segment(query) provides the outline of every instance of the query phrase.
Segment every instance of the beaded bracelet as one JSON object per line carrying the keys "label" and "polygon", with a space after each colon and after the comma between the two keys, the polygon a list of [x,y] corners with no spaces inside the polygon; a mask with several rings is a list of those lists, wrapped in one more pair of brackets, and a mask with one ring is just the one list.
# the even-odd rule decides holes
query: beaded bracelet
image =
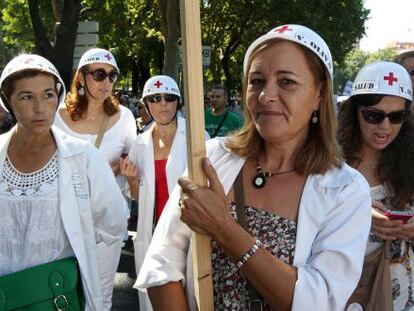
{"label": "beaded bracelet", "polygon": [[239,268],[240,269],[248,260],[251,256],[255,254],[262,245],[260,241],[261,240],[256,239],[255,244],[253,244],[249,250],[242,256],[236,264],[237,268]]}

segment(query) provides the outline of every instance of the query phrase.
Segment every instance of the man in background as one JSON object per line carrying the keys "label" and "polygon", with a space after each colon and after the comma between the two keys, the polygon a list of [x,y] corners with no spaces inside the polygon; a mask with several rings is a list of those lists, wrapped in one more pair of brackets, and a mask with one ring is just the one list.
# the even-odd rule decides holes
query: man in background
{"label": "man in background", "polygon": [[205,111],[205,129],[212,139],[217,136],[226,136],[230,132],[234,131],[238,129],[242,126],[242,122],[239,116],[232,112],[227,108],[228,102],[228,95],[227,91],[224,86],[217,85],[212,88],[211,93],[211,107]]}
{"label": "man in background", "polygon": [[397,56],[394,61],[398,63],[404,67],[408,72],[410,75],[413,88],[414,90],[414,50],[410,50],[412,51],[407,51]]}

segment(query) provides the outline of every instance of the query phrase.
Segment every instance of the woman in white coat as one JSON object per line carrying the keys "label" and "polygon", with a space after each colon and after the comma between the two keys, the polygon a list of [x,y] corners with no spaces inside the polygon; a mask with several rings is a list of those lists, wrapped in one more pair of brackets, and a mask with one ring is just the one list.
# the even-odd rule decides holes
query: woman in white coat
{"label": "woman in white coat", "polygon": [[[149,246],[154,229],[170,194],[176,185],[177,180],[183,173],[187,165],[186,120],[177,116],[181,97],[178,85],[170,76],[160,75],[151,78],[146,82],[143,91],[143,101],[148,112],[154,121],[150,129],[138,136],[127,158],[121,161],[121,173],[127,177],[131,197],[138,202],[138,214],[137,233],[134,242],[135,264],[137,273],[139,272],[146,252]],[[139,292],[140,311],[152,310],[148,297],[145,293]]]}
{"label": "woman in white coat", "polygon": [[227,139],[212,139],[207,145],[208,156],[203,165],[210,187],[199,187],[186,178],[180,178],[176,188],[156,229],[136,284],[141,291],[147,289],[155,310],[170,310],[172,301],[176,310],[196,310],[189,256],[191,230],[210,236],[212,240],[212,271],[214,304],[215,310],[342,310],[359,279],[370,226],[370,201],[369,187],[361,174],[343,163],[336,139],[336,120],[332,92],[332,58],[328,47],[320,36],[308,28],[298,25],[285,25],[275,28],[253,42],[245,55],[244,68],[245,122],[244,127]]}
{"label": "woman in white coat", "polygon": [[[94,144],[108,161],[111,167],[121,191],[125,191],[125,180],[119,173],[119,164],[121,156],[127,155],[136,136],[136,124],[131,111],[120,104],[113,94],[114,85],[119,76],[119,69],[113,54],[104,49],[94,48],[84,53],[81,58],[71,85],[71,91],[66,100],[66,104],[59,107],[55,120],[55,125],[68,134]],[[104,310],[111,310],[114,280],[121,253],[122,241],[117,244],[113,244],[110,248],[103,243],[98,244],[99,266],[104,299]],[[100,130],[103,126],[104,131],[100,144],[97,142]]]}
{"label": "woman in white coat", "polygon": [[[120,242],[126,229],[127,206],[106,160],[89,144],[69,136],[52,126],[58,104],[62,102],[65,96],[64,84],[54,66],[47,60],[37,55],[24,54],[15,58],[7,64],[0,79],[1,105],[15,117],[17,124],[13,129],[0,137],[0,205],[2,209],[2,218],[0,228],[0,275],[10,274],[28,268],[72,256],[76,257],[79,267],[86,303],[86,310],[103,310],[102,296],[99,278],[96,243],[102,242],[109,246]],[[29,294],[21,293],[23,298]]]}
{"label": "woman in white coat", "polygon": [[[414,150],[413,145],[414,125],[410,117],[412,102],[411,79],[405,68],[393,62],[380,61],[365,65],[358,73],[349,99],[342,103],[339,113],[339,130],[338,135],[347,163],[362,173],[371,187],[372,207],[372,227],[367,246],[363,274],[359,285],[349,302],[348,310],[410,310],[414,310],[413,287],[414,255],[412,242],[414,237],[414,219],[409,220],[414,214]],[[382,268],[376,268],[384,253],[390,255],[389,264],[389,276],[381,275]],[[379,279],[383,287],[375,286]]]}

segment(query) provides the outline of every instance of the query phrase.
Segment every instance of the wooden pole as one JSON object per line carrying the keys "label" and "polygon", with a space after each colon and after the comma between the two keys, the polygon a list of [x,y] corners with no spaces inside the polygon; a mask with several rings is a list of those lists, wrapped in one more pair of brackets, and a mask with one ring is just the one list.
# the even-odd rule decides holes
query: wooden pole
{"label": "wooden pole", "polygon": [[[207,184],[206,179],[202,170],[202,158],[205,157],[204,114],[204,102],[203,83],[202,58],[200,16],[200,8],[198,0],[180,0],[181,28],[183,51],[183,63],[185,104],[186,108],[187,140],[187,145],[189,176],[197,185],[204,186]],[[194,267],[194,287],[199,311],[211,311],[214,309],[213,302],[213,296],[211,266],[211,255],[210,238],[201,234],[193,233],[192,240],[192,252]]]}

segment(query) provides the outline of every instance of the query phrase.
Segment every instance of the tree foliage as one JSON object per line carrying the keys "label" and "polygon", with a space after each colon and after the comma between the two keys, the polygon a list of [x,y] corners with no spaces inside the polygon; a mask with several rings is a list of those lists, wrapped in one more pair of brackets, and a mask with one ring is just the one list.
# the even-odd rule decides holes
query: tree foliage
{"label": "tree foliage", "polygon": [[[0,23],[3,44],[0,48],[2,55],[13,55],[22,50],[31,51],[40,50],[39,36],[34,34],[32,26],[29,22],[29,3],[37,3],[39,17],[44,31],[43,36],[48,38],[51,45],[54,41],[54,23],[65,16],[67,3],[82,2],[79,20],[98,20],[100,27],[100,39],[99,46],[110,49],[115,54],[123,75],[122,80],[133,87],[136,92],[152,74],[166,73],[176,77],[178,65],[178,47],[177,42],[180,35],[179,22],[179,0],[1,0],[0,5],[2,16]],[[202,36],[203,44],[212,46],[211,66],[204,72],[209,83],[223,83],[230,89],[240,88],[243,56],[248,46],[255,38],[278,25],[286,23],[295,23],[307,26],[318,32],[327,42],[331,49],[335,62],[341,65],[345,56],[364,33],[364,23],[367,18],[368,11],[363,8],[363,0],[342,0],[338,1],[324,0],[241,0],[230,1],[218,0],[204,0],[200,2],[201,8]],[[54,53],[54,62],[61,62],[73,52],[69,42]],[[62,30],[73,31],[71,27],[63,27]],[[40,49],[41,54],[47,50]]]}
{"label": "tree foliage", "polygon": [[348,80],[353,81],[355,78],[358,72],[364,65],[377,61],[392,61],[397,55],[397,50],[394,48],[384,48],[372,53],[363,51],[359,49],[354,49],[349,52],[345,57],[343,62],[337,69],[335,75],[335,83],[334,88],[337,93],[342,93],[342,88]]}
{"label": "tree foliage", "polygon": [[239,87],[244,53],[251,42],[260,35],[274,27],[286,23],[301,24],[311,28],[320,34],[327,42],[332,52],[335,63],[341,63],[347,52],[352,49],[353,44],[364,35],[364,23],[367,18],[369,11],[363,8],[363,0],[336,1],[324,0],[276,0],[272,1],[266,0],[243,0],[235,1],[211,0],[202,2],[202,21],[203,43],[212,46],[212,63],[208,75],[212,83],[224,82],[229,89]]}
{"label": "tree foliage", "polygon": [[159,12],[159,1],[143,0],[128,1],[120,0],[105,1],[105,6],[101,0],[94,0],[92,1],[84,1],[84,8],[81,16],[82,20],[95,20],[99,22],[100,26],[100,46],[109,49],[114,53],[123,76],[123,81],[132,86],[133,92],[137,93],[139,88],[142,88],[146,80],[153,74],[162,72],[164,65],[164,52],[163,37],[161,31]]}
{"label": "tree foliage", "polygon": [[[45,0],[14,0],[12,1],[2,1],[1,7],[2,17],[1,29],[3,40],[3,48],[8,56],[5,62],[14,55],[23,52],[34,52],[44,56],[56,65],[61,74],[67,86],[71,78],[73,47],[75,42],[77,23],[77,19],[80,9],[80,0]],[[61,10],[60,15],[57,10]],[[60,24],[55,26],[58,21]]]}

